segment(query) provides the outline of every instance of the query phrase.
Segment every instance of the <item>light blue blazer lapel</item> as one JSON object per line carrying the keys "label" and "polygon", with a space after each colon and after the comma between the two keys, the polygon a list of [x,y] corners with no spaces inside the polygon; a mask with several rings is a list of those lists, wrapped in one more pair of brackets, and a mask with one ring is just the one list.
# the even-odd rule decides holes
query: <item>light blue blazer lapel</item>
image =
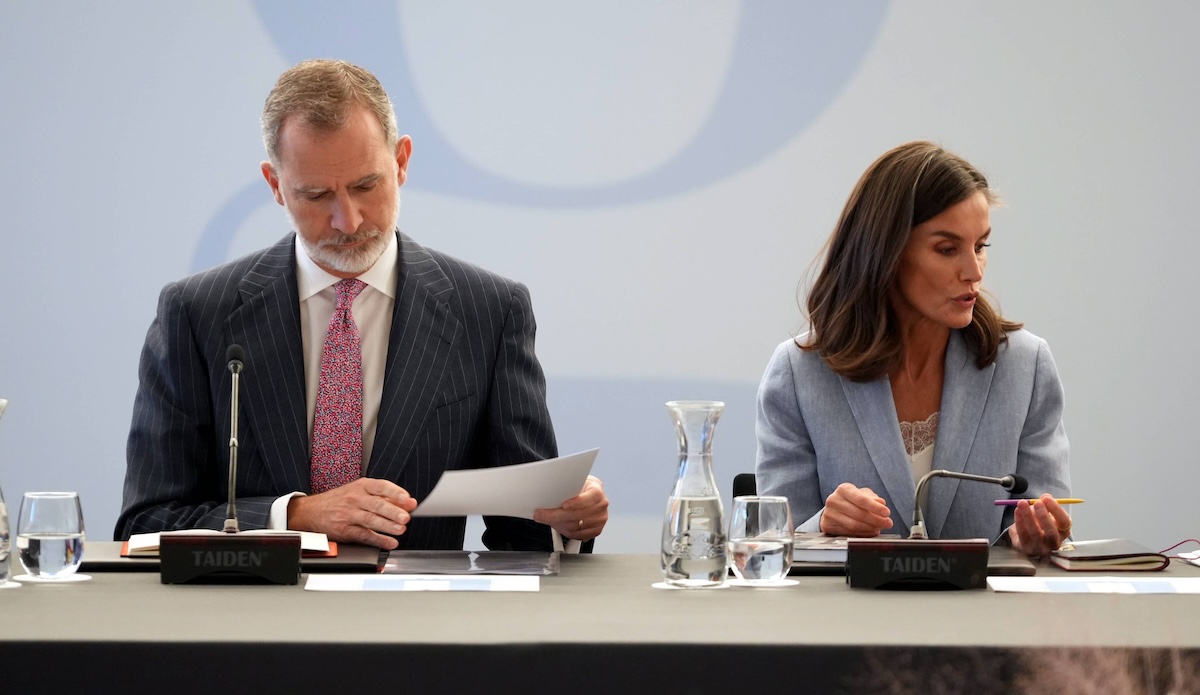
{"label": "light blue blazer lapel", "polygon": [[[289,235],[268,250],[241,280],[238,288],[242,304],[230,314],[227,324],[231,343],[243,345],[246,355],[246,367],[242,377],[241,392],[243,415],[255,437],[274,489],[309,492],[310,485],[307,421],[302,339],[300,334],[299,305],[294,256],[294,235]],[[265,472],[244,471],[245,475],[260,475]]]}
{"label": "light blue blazer lapel", "polygon": [[375,441],[366,476],[398,480],[427,418],[438,403],[438,395],[443,376],[461,332],[461,323],[451,312],[448,301],[455,291],[452,281],[424,248],[402,233],[398,233],[399,239],[398,283],[388,347],[383,389]]}
{"label": "light blue blazer lapel", "polygon": [[[893,397],[887,376],[870,382],[860,383],[841,378],[843,389],[872,463],[885,488],[876,492],[887,497],[890,502],[894,523],[899,520],[900,526],[892,531],[904,535],[912,522],[915,487],[903,446]],[[865,464],[858,462],[847,462],[849,470]]]}
{"label": "light blue blazer lapel", "polygon": [[[975,441],[995,370],[995,363],[980,370],[960,331],[951,331],[944,363],[944,381],[932,468],[958,472],[963,472]],[[925,512],[927,527],[931,538],[940,538],[943,525],[960,484],[980,485],[985,483],[967,482],[949,478],[940,478],[927,484],[928,494]]]}

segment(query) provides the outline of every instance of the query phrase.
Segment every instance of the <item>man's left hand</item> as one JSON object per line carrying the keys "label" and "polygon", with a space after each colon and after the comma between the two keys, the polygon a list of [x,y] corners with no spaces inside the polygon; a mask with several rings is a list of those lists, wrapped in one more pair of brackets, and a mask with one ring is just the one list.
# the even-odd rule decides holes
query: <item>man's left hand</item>
{"label": "man's left hand", "polygon": [[608,519],[608,508],[609,502],[600,479],[589,475],[580,494],[565,501],[558,509],[539,509],[534,512],[534,520],[550,526],[567,538],[584,541],[591,540],[600,534]]}

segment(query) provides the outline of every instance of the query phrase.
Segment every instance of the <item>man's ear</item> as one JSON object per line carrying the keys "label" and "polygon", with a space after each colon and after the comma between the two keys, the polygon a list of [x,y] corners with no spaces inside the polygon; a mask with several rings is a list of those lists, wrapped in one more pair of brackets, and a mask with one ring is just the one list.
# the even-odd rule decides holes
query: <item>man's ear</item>
{"label": "man's ear", "polygon": [[411,137],[407,135],[403,135],[399,139],[396,146],[396,161],[398,165],[398,185],[402,185],[406,182],[408,162],[410,158],[412,149],[412,142]]}
{"label": "man's ear", "polygon": [[275,169],[269,160],[261,162],[261,171],[272,191],[274,197],[278,204],[285,205],[281,190],[279,178]]}

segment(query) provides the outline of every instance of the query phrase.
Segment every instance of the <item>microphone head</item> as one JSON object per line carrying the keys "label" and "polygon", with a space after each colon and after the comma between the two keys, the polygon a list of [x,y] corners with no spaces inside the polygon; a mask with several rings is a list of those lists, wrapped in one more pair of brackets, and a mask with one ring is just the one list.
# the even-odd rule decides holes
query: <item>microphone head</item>
{"label": "microphone head", "polygon": [[1013,474],[1005,477],[1010,483],[1004,486],[1012,493],[1019,494],[1026,492],[1028,488],[1028,483],[1027,479],[1020,475]]}
{"label": "microphone head", "polygon": [[237,344],[232,344],[227,347],[226,358],[230,371],[240,371],[243,366],[245,356],[243,348]]}

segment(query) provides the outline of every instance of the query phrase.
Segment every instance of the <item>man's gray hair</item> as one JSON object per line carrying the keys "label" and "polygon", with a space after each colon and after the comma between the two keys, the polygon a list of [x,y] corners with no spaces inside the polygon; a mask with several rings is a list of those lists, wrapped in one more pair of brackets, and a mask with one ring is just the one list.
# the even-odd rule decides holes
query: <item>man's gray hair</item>
{"label": "man's gray hair", "polygon": [[301,62],[281,75],[265,101],[261,122],[264,144],[271,163],[278,169],[279,159],[278,147],[281,129],[289,117],[299,118],[305,126],[323,132],[331,132],[344,126],[353,108],[357,106],[365,107],[374,113],[382,126],[386,142],[390,150],[394,150],[399,136],[393,105],[378,79],[369,71],[344,61],[319,59]]}

